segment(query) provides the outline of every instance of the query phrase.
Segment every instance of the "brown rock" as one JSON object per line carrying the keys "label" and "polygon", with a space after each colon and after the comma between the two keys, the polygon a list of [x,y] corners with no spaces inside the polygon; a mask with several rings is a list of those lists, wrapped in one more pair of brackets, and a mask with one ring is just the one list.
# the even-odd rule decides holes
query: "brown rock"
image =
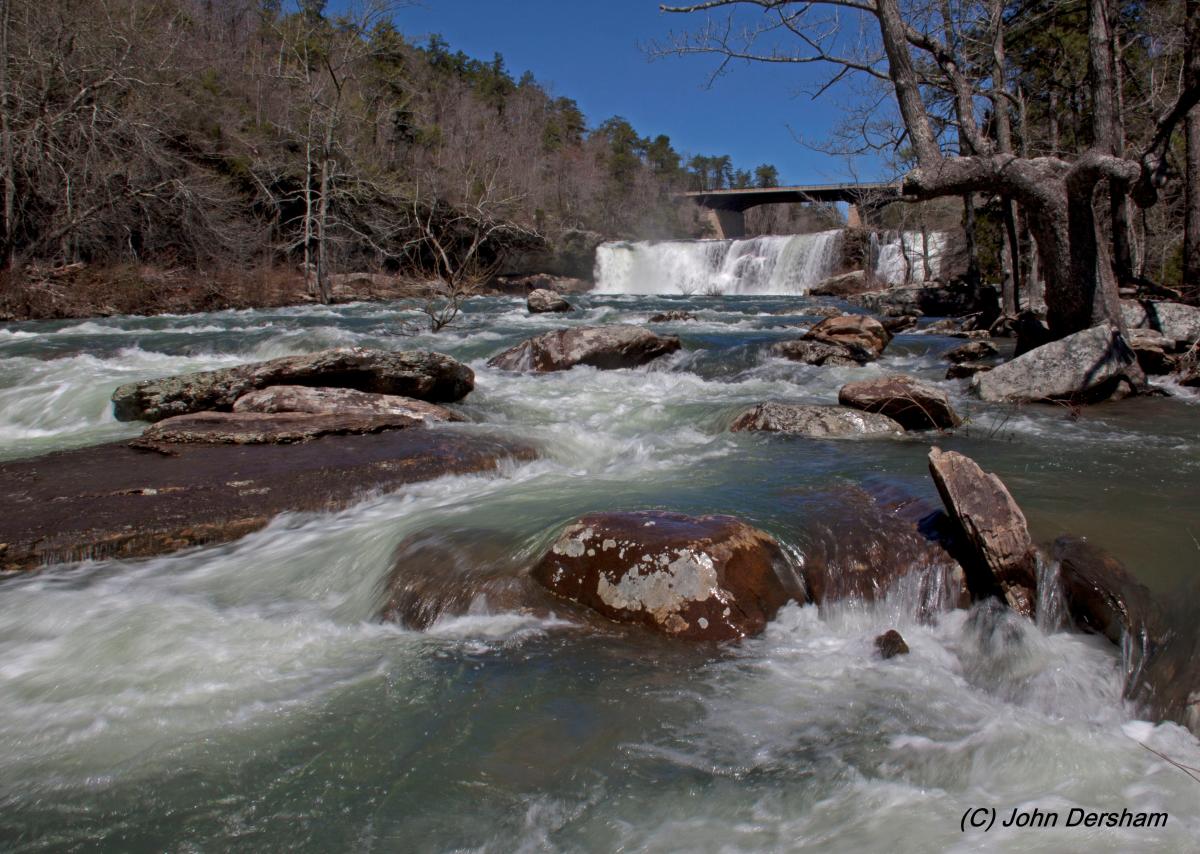
{"label": "brown rock", "polygon": [[823,405],[808,405],[767,402],[757,405],[741,413],[729,428],[734,432],[752,431],[779,432],[813,438],[873,437],[903,435],[904,429],[898,423],[885,416],[839,406]]}
{"label": "brown rock", "polygon": [[884,660],[900,655],[909,654],[910,650],[905,641],[898,631],[891,629],[875,638],[875,646]]}
{"label": "brown rock", "polygon": [[959,426],[962,422],[951,405],[945,393],[905,375],[891,375],[880,378],[848,383],[839,392],[839,404],[862,410],[880,413],[895,420],[907,429],[925,429],[930,428],[945,429]]}
{"label": "brown rock", "polygon": [[1130,330],[1127,341],[1137,358],[1138,364],[1146,374],[1157,375],[1170,373],[1177,366],[1177,359],[1172,353],[1176,343],[1162,333],[1152,329],[1135,328]]}
{"label": "brown rock", "polygon": [[488,366],[509,370],[528,370],[539,372],[567,370],[577,365],[586,365],[602,369],[615,369],[636,367],[680,349],[680,340],[674,336],[659,336],[641,327],[622,324],[596,327],[578,327],[555,331],[531,338],[489,360]]}
{"label": "brown rock", "polygon": [[804,601],[802,590],[780,546],[772,537],[730,516],[691,517],[676,513],[645,511],[588,514],[567,527],[533,570],[533,577],[557,596],[588,606],[614,621],[640,624],[670,636],[699,640],[729,640],[758,634],[789,599]]}
{"label": "brown rock", "polygon": [[974,376],[975,374],[992,370],[994,366],[990,364],[977,363],[971,362],[966,362],[950,365],[947,370],[946,379],[951,379],[968,378]]}
{"label": "brown rock", "polygon": [[956,521],[972,551],[974,560],[966,567],[968,574],[992,579],[1011,607],[1030,616],[1036,599],[1036,558],[1025,517],[1007,489],[995,474],[986,473],[970,458],[955,452],[944,452],[934,446],[929,455],[930,472],[949,516]]}
{"label": "brown rock", "polygon": [[878,357],[891,339],[891,335],[877,319],[866,315],[843,315],[836,317],[826,318],[811,329],[803,338],[810,340],[836,343],[860,348],[872,354],[872,358]]}
{"label": "brown rock", "polygon": [[474,388],[474,375],[470,368],[443,354],[420,350],[396,352],[358,348],[341,348],[217,370],[137,382],[121,386],[112,394],[115,418],[124,421],[136,420],[157,421],[173,416],[203,411],[229,411],[237,399],[252,391],[276,385],[292,385],[345,388],[374,393],[400,395],[438,402],[459,400]]}
{"label": "brown rock", "polygon": [[883,317],[880,322],[883,326],[891,335],[914,328],[918,322],[918,317],[914,315],[902,315],[897,317],[887,316]]}
{"label": "brown rock", "polygon": [[1158,638],[1162,632],[1162,615],[1148,588],[1138,582],[1119,561],[1084,539],[1070,536],[1063,536],[1054,541],[1050,556],[1058,564],[1060,581],[1068,611],[1077,626],[1103,635],[1119,645],[1125,635],[1138,638]]}
{"label": "brown rock", "polygon": [[338,510],[368,495],[447,475],[490,471],[503,459],[531,459],[536,455],[530,446],[447,430],[406,428],[373,435],[328,436],[309,442],[285,445],[184,444],[168,446],[169,454],[133,450],[123,441],[0,464],[0,480],[8,485],[0,494],[0,541],[9,545],[0,558],[1,570],[31,570],[48,563],[93,559],[146,557],[202,544],[232,540],[265,526],[278,513]]}
{"label": "brown rock", "polygon": [[986,341],[973,341],[950,350],[944,354],[944,358],[954,363],[975,362],[981,359],[997,355],[999,351],[994,345]]}
{"label": "brown rock", "polygon": [[460,422],[465,420],[461,415],[441,406],[412,398],[393,395],[384,395],[339,388],[318,388],[280,385],[251,392],[237,399],[233,406],[234,413],[301,413],[355,415],[402,415],[426,422]]}
{"label": "brown rock", "polygon": [[135,443],[135,447],[182,443],[237,444],[286,444],[308,441],[326,435],[366,434],[407,428],[423,424],[421,420],[405,415],[322,413],[201,412],[167,418],[148,427]]}
{"label": "brown rock", "polygon": [[850,345],[829,341],[799,339],[775,343],[770,350],[772,355],[816,366],[854,366],[867,363],[874,358],[872,352],[857,345]]}
{"label": "brown rock", "polygon": [[572,306],[555,291],[542,288],[529,292],[527,299],[527,308],[530,313],[547,313],[568,312],[572,310]]}

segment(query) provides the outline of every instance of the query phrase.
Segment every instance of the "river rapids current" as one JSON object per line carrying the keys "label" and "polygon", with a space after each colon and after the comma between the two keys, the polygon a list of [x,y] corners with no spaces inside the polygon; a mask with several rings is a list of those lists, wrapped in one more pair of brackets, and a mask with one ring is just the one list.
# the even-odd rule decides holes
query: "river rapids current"
{"label": "river rapids current", "polygon": [[[1200,835],[1200,785],[1145,747],[1200,768],[1200,743],[1176,724],[1147,724],[1121,697],[1121,653],[1105,640],[976,608],[923,622],[903,589],[883,602],[785,608],[762,636],[735,645],[694,647],[634,631],[506,612],[479,598],[465,614],[443,614],[422,632],[378,620],[397,546],[419,536],[460,556],[444,572],[480,564],[527,567],[568,520],[587,511],[652,508],[738,515],[800,554],[830,489],[849,486],[938,505],[925,465],[930,442],[966,453],[1005,480],[1041,542],[1068,531],[1107,547],[1158,593],[1168,594],[1194,579],[1200,559],[1200,398],[1148,398],[1089,408],[988,406],[966,397],[964,381],[945,381],[942,354],[962,340],[901,333],[876,364],[820,369],[768,357],[767,348],[812,323],[806,296],[588,295],[569,316],[528,315],[520,298],[473,299],[458,325],[435,336],[411,333],[413,307],[392,303],[12,324],[0,330],[0,456],[9,459],[136,436],[142,425],[115,422],[107,399],[119,383],[344,345],[438,349],[472,365],[478,386],[458,407],[473,423],[447,427],[531,440],[542,456],[488,476],[448,477],[368,499],[340,513],[285,516],[238,542],[145,560],[90,562],[0,580],[0,850],[22,852],[72,850],[603,851],[1194,851]],[[815,441],[726,432],[734,413],[763,399],[833,403],[843,382],[898,370],[937,383],[967,420],[953,436],[913,435],[893,441]],[[654,311],[690,310],[699,321],[652,326],[682,337],[684,350],[641,369],[518,375],[487,368],[486,359],[527,336],[568,325],[646,321]],[[971,808],[1167,812],[1166,827],[960,830],[962,814]],[[872,638],[891,627],[904,634],[912,654],[883,662]]]}

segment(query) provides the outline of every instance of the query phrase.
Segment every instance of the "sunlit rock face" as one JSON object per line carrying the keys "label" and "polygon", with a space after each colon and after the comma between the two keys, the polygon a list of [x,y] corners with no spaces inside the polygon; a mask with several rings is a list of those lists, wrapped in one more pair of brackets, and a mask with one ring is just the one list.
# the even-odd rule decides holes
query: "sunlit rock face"
{"label": "sunlit rock face", "polygon": [[670,636],[699,640],[727,640],[759,634],[788,600],[805,601],[803,589],[778,543],[769,535],[729,516],[691,517],[675,513],[650,511],[589,514],[568,526],[533,570],[534,578],[556,595],[589,607],[618,622],[641,624]]}

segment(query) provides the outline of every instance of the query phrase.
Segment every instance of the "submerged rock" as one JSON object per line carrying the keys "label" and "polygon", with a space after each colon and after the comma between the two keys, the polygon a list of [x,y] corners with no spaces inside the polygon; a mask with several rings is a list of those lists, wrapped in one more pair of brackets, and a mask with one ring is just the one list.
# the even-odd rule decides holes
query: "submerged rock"
{"label": "submerged rock", "polygon": [[1075,625],[1103,635],[1116,644],[1122,644],[1122,637],[1141,638],[1156,644],[1162,632],[1162,615],[1148,588],[1138,582],[1118,560],[1084,539],[1070,536],[1062,536],[1055,541],[1050,551],[1051,559],[1058,565],[1060,582],[1068,611]]}
{"label": "submerged rock", "polygon": [[533,578],[559,597],[587,606],[615,621],[640,624],[670,636],[699,640],[726,640],[759,634],[788,600],[804,601],[803,590],[778,543],[771,536],[729,516],[691,516],[659,511],[591,513],[568,526],[533,570]]}
{"label": "submerged rock", "polygon": [[308,441],[326,435],[366,434],[413,427],[423,424],[422,420],[401,414],[345,413],[324,413],[200,412],[163,419],[147,428],[135,443],[135,447],[152,447],[160,443],[258,444],[286,444]]}
{"label": "submerged rock", "polygon": [[839,344],[853,348],[858,348],[871,354],[871,358],[877,358],[891,340],[891,335],[877,319],[866,315],[841,315],[824,319],[803,336],[805,340]]}
{"label": "submerged rock", "polygon": [[527,299],[527,308],[530,313],[547,313],[568,312],[572,310],[572,306],[562,297],[553,290],[540,288],[529,292]]}
{"label": "submerged rock", "polygon": [[955,348],[944,354],[944,358],[954,363],[974,362],[981,359],[997,355],[999,351],[994,345],[986,341],[973,341]]}
{"label": "submerged rock", "polygon": [[985,472],[971,459],[956,452],[944,452],[935,446],[929,453],[930,472],[949,516],[956,522],[972,552],[966,567],[969,579],[973,577],[972,590],[984,591],[992,583],[1013,609],[1028,616],[1032,615],[1037,597],[1036,555],[1024,515],[1000,479],[994,474]]}
{"label": "submerged rock", "polygon": [[815,438],[873,437],[902,435],[905,429],[892,419],[883,415],[864,412],[840,406],[791,404],[774,402],[765,402],[746,410],[737,417],[729,429],[734,432],[752,431],[779,432]]}
{"label": "submerged rock", "polygon": [[982,400],[996,402],[1019,402],[1065,400],[1079,403],[1092,402],[1122,396],[1144,387],[1145,381],[1135,355],[1116,328],[1108,325],[1100,325],[1035,348],[992,370],[974,377],[970,387]]}
{"label": "submerged rock", "polygon": [[869,412],[882,414],[896,421],[906,429],[946,429],[959,426],[961,421],[944,392],[905,375],[896,374],[879,378],[848,383],[839,391],[838,400],[842,405]]}
{"label": "submerged rock", "polygon": [[505,459],[529,460],[536,456],[531,446],[448,430],[407,428],[373,435],[326,436],[310,442],[284,445],[188,444],[168,445],[159,453],[131,449],[126,442],[105,444],[0,464],[0,479],[11,486],[0,494],[0,542],[7,544],[0,557],[1,570],[30,570],[45,564],[86,559],[135,558],[166,553],[201,544],[233,540],[266,526],[275,515],[286,512],[316,512],[340,509],[368,495],[443,476],[494,470]]}
{"label": "submerged rock", "polygon": [[910,650],[902,635],[897,630],[891,629],[875,638],[875,646],[884,660],[889,659],[898,655],[909,654]]}
{"label": "submerged rock", "polygon": [[413,398],[356,391],[351,389],[279,385],[251,392],[237,399],[233,406],[234,413],[298,413],[360,415],[402,415],[426,422],[460,422],[465,420],[463,416],[444,407]]}
{"label": "submerged rock", "polygon": [[528,370],[539,372],[567,370],[577,365],[585,365],[603,369],[615,369],[636,367],[681,348],[679,337],[657,335],[644,328],[632,325],[618,324],[606,326],[570,328],[547,333],[529,339],[495,356],[488,362],[489,366],[509,370]]}
{"label": "submerged rock", "polygon": [[173,416],[209,410],[230,411],[238,398],[252,391],[276,385],[291,385],[344,388],[373,393],[399,395],[437,402],[458,401],[474,388],[474,375],[469,367],[444,354],[422,350],[391,352],[361,348],[342,348],[242,365],[236,367],[143,381],[120,386],[112,395],[115,418],[124,421],[136,420],[157,421]]}

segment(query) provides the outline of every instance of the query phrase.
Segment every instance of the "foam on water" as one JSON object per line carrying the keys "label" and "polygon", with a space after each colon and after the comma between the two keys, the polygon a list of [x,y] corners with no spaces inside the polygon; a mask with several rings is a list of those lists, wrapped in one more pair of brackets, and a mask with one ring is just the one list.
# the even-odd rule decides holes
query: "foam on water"
{"label": "foam on water", "polygon": [[[1161,501],[1186,509],[1199,465],[1193,408],[1164,400],[1152,419],[1105,408],[1079,416],[1052,407],[1001,411],[966,397],[963,382],[941,380],[952,339],[900,335],[876,365],[824,370],[769,357],[765,348],[805,327],[770,313],[795,299],[584,297],[567,317],[530,316],[516,298],[478,301],[448,335],[399,332],[411,304],[196,314],[131,338],[29,325],[0,354],[0,447],[10,456],[132,434],[140,427],[112,422],[107,398],[120,382],[345,344],[435,347],[470,362],[477,388],[459,407],[475,422],[453,428],[531,440],[542,458],[492,475],[446,478],[369,499],[340,513],[286,516],[238,542],[141,561],[91,563],[0,583],[0,836],[20,850],[53,850],[106,842],[114,847],[465,850],[1070,850],[1084,844],[1078,830],[962,836],[958,818],[972,806],[1165,810],[1172,816],[1165,830],[1106,830],[1085,838],[1089,850],[1186,850],[1200,832],[1194,782],[1138,744],[1200,767],[1200,744],[1177,726],[1139,723],[1120,697],[1121,658],[1106,642],[980,608],[921,622],[917,588],[902,587],[877,604],[786,608],[763,636],[739,645],[701,649],[589,624],[567,609],[546,614],[507,611],[480,596],[419,632],[377,622],[399,545],[429,530],[461,544],[492,544],[516,567],[531,563],[568,518],[597,509],[656,508],[744,515],[797,553],[825,491],[878,479],[936,502],[924,465],[930,441],[963,450],[1001,473],[1034,524],[1100,535],[1120,525],[1172,545]],[[938,383],[970,421],[956,436],[912,435],[898,442],[810,442],[724,432],[736,411],[764,399],[832,403],[844,381],[898,370]],[[485,359],[524,337],[554,328],[645,316],[668,307],[692,310],[703,322],[671,325],[685,351],[643,369],[523,375],[489,369]],[[912,654],[882,662],[872,638],[890,627],[902,631]],[[1178,544],[1156,556],[1139,541],[1137,569],[1182,562]],[[190,350],[187,326],[204,330],[204,352]],[[103,325],[133,329],[144,322],[112,317]],[[1118,483],[1109,518],[1100,504]]]}

